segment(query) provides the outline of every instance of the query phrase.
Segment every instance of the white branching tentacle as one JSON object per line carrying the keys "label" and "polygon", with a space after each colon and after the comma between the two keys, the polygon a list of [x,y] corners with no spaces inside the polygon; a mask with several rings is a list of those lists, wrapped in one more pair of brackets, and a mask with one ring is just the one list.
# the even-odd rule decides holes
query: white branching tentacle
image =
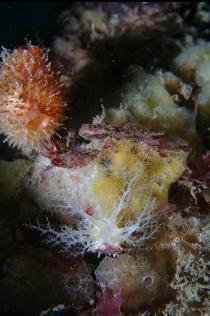
{"label": "white branching tentacle", "polygon": [[62,226],[59,231],[54,230],[47,219],[47,224],[44,227],[39,224],[36,226],[31,226],[31,228],[39,230],[42,235],[47,235],[47,238],[46,242],[56,246],[60,245],[64,250],[68,250],[74,246],[80,246],[84,251],[99,252],[104,252],[108,247],[118,250],[125,244],[136,246],[143,246],[145,241],[152,238],[154,234],[159,228],[157,217],[155,210],[157,205],[155,199],[149,198],[147,204],[134,224],[128,224],[127,226],[119,227],[119,220],[118,216],[125,208],[126,200],[129,196],[130,192],[133,188],[136,179],[135,175],[130,182],[117,207],[117,211],[113,215],[106,217],[99,203],[97,201],[96,209],[97,217],[91,216],[85,213],[81,217],[80,225],[76,230],[68,226]]}
{"label": "white branching tentacle", "polygon": [[122,195],[122,197],[121,197],[119,202],[112,215],[112,219],[115,220],[116,220],[117,217],[122,210],[122,209],[126,207],[127,205],[126,201],[129,195],[134,188],[135,182],[136,184],[137,176],[139,179],[139,175],[136,174],[131,180],[126,190]]}

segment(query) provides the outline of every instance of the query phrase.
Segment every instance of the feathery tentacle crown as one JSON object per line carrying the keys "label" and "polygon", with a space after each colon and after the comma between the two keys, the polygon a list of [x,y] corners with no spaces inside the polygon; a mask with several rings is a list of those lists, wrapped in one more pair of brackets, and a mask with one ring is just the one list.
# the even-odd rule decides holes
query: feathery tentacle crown
{"label": "feathery tentacle crown", "polygon": [[1,56],[2,60],[0,72],[0,132],[6,135],[6,140],[9,144],[17,147],[27,154],[29,154],[33,151],[39,151],[45,142],[49,141],[50,137],[54,134],[65,118],[64,113],[65,108],[64,91],[59,77],[57,73],[53,71],[46,51],[36,46],[29,45],[24,48],[15,49],[12,53],[4,48]]}

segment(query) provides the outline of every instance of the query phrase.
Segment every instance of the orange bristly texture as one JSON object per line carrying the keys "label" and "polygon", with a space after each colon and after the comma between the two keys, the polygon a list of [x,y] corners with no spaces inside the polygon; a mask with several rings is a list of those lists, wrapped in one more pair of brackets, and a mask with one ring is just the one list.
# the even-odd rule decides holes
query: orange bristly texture
{"label": "orange bristly texture", "polygon": [[58,129],[65,119],[64,110],[65,112],[65,94],[58,74],[53,70],[46,51],[36,46],[29,45],[24,48],[20,48],[10,52],[4,49],[2,56],[2,63],[0,71],[0,132],[6,135],[6,140],[9,144],[20,148],[24,153],[28,154],[34,151],[39,152],[42,147],[47,144],[51,137]]}

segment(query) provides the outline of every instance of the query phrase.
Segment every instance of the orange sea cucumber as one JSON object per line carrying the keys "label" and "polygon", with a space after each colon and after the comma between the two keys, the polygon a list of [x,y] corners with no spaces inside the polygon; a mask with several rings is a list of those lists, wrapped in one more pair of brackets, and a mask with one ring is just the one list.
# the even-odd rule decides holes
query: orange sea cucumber
{"label": "orange sea cucumber", "polygon": [[6,135],[6,140],[9,144],[17,147],[27,154],[33,151],[39,151],[43,144],[48,141],[65,119],[65,95],[61,80],[57,72],[53,71],[50,61],[49,62],[47,51],[36,46],[30,45],[25,46],[27,47],[15,49],[12,53],[4,49],[1,55],[2,61],[0,72],[0,132]]}

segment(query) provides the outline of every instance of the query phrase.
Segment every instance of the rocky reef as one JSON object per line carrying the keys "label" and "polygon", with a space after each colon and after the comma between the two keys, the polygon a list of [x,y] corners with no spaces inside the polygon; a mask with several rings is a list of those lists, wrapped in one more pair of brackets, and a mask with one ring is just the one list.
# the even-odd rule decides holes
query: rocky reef
{"label": "rocky reef", "polygon": [[209,311],[209,265],[210,156],[209,130],[210,97],[209,93],[210,75],[210,47],[209,36],[210,6],[206,3],[138,3],[115,2],[104,3],[76,3],[59,17],[60,34],[56,34],[49,51],[30,43],[13,51],[3,50],[0,72],[0,130],[5,139],[0,163],[1,176],[0,203],[1,249],[1,275],[0,286],[2,315],[25,315],[56,316],[60,315],[137,316],[207,316]]}

